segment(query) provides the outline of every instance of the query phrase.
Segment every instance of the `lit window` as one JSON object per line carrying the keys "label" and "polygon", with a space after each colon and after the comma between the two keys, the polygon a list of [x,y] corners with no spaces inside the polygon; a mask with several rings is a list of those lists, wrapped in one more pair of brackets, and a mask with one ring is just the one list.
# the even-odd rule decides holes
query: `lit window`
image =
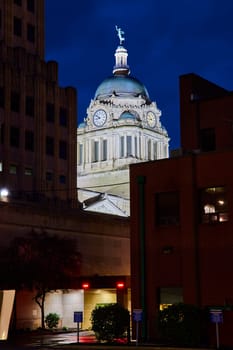
{"label": "lit window", "polygon": [[205,188],[200,190],[200,198],[201,218],[201,222],[204,223],[208,223],[221,222],[228,221],[228,206],[226,194],[226,188],[224,187],[208,187],[210,188]]}
{"label": "lit window", "polygon": [[3,170],[3,164],[4,163],[0,162],[0,172],[4,171]]}

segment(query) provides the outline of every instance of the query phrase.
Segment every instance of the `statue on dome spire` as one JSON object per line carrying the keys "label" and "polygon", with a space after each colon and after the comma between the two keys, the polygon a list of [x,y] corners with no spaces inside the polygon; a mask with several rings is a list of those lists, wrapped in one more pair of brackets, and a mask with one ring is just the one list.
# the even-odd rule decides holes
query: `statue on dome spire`
{"label": "statue on dome spire", "polygon": [[121,31],[123,30],[116,25],[115,27],[118,34],[119,39],[120,41],[120,45],[122,45],[122,42],[126,40],[125,39],[123,36],[125,34],[124,31]]}

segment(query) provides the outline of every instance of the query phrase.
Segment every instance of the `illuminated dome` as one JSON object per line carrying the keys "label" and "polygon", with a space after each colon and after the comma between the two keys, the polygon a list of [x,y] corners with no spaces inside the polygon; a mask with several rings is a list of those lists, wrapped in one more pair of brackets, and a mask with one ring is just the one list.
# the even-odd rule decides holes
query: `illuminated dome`
{"label": "illuminated dome", "polygon": [[100,99],[108,97],[112,95],[120,96],[124,96],[128,97],[132,96],[136,97],[141,95],[141,97],[146,98],[144,99],[149,100],[149,95],[146,88],[140,81],[135,78],[131,77],[127,75],[115,75],[113,76],[108,78],[103,81],[99,86],[96,91],[94,99]]}

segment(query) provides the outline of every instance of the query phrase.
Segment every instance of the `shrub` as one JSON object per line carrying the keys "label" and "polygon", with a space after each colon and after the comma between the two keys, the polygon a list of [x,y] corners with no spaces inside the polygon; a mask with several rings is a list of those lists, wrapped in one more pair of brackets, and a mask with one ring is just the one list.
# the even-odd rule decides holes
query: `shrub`
{"label": "shrub", "polygon": [[57,328],[60,318],[58,314],[54,313],[51,313],[47,315],[45,319],[45,322],[48,328],[51,329]]}
{"label": "shrub", "polygon": [[204,323],[204,319],[201,311],[197,306],[179,303],[170,306],[159,312],[159,328],[160,334],[163,340],[167,343],[172,345],[185,346],[198,346],[201,344],[202,328]]}
{"label": "shrub", "polygon": [[91,317],[92,329],[95,333],[95,335],[98,341],[114,342],[114,340],[124,337],[129,326],[130,316],[129,311],[119,304],[115,303],[111,303],[103,306],[97,306],[92,312]]}

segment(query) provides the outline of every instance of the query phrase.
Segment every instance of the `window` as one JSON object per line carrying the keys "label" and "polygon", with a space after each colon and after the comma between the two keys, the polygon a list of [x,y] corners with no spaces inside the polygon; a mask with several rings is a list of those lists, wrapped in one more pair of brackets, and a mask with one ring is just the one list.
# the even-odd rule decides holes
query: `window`
{"label": "window", "polygon": [[120,157],[123,158],[124,156],[124,136],[121,136],[120,139]]}
{"label": "window", "polygon": [[60,175],[59,177],[59,181],[61,184],[65,184],[66,182],[66,176],[64,175]]}
{"label": "window", "polygon": [[12,91],[11,94],[11,111],[16,112],[16,113],[20,112],[20,94],[17,92]]}
{"label": "window", "polygon": [[3,144],[4,144],[4,138],[5,130],[5,126],[3,122],[2,126],[0,123],[0,143]]}
{"label": "window", "polygon": [[34,13],[35,9],[35,4],[34,0],[27,0],[27,10],[33,13]]}
{"label": "window", "polygon": [[4,162],[0,161],[0,172],[3,172],[3,163]]}
{"label": "window", "polygon": [[5,92],[4,87],[0,87],[0,108],[4,108],[5,106]]}
{"label": "window", "polygon": [[83,162],[83,144],[79,144],[79,154],[78,165],[81,165]]}
{"label": "window", "polygon": [[183,303],[183,289],[178,287],[163,287],[159,288],[159,300],[160,310],[162,310],[170,305],[179,303]]}
{"label": "window", "polygon": [[53,173],[48,171],[46,173],[46,181],[47,181],[51,182],[53,179]]}
{"label": "window", "polygon": [[105,140],[107,139],[103,140],[102,147],[102,160],[105,161],[107,160],[107,140]]}
{"label": "window", "polygon": [[27,176],[32,176],[33,174],[32,168],[28,168],[30,167],[26,168],[25,169],[24,174]]}
{"label": "window", "polygon": [[19,6],[23,5],[22,4],[22,0],[14,0],[14,4],[15,4]]}
{"label": "window", "polygon": [[148,160],[151,160],[152,159],[151,146],[151,140],[148,140]]}
{"label": "window", "polygon": [[206,128],[208,129],[201,129],[200,134],[200,146],[201,150],[205,152],[210,151],[214,151],[216,148],[215,133],[215,129],[211,128]]}
{"label": "window", "polygon": [[54,155],[54,139],[51,137],[46,137],[46,154],[52,156]]}
{"label": "window", "polygon": [[33,44],[35,41],[35,27],[33,25],[29,24],[27,24],[27,37],[28,41],[32,42]]}
{"label": "window", "polygon": [[16,17],[14,17],[13,31],[14,35],[18,36],[22,36],[22,22],[20,18]]}
{"label": "window", "polygon": [[132,137],[127,135],[127,157],[132,156]]}
{"label": "window", "polygon": [[59,157],[62,159],[67,159],[67,143],[64,141],[59,141]]}
{"label": "window", "polygon": [[32,151],[34,151],[34,133],[31,131],[27,131],[29,130],[25,131],[25,150]]}
{"label": "window", "polygon": [[98,141],[94,141],[93,148],[94,146],[93,158],[93,162],[98,162],[99,160],[99,143]]}
{"label": "window", "polygon": [[25,111],[26,115],[31,116],[33,117],[34,115],[34,97],[32,96],[26,96],[25,107]]}
{"label": "window", "polygon": [[223,222],[228,221],[228,205],[226,193],[226,187],[222,187],[218,186],[220,187],[213,187],[205,188],[200,190],[200,197],[201,219],[201,223],[210,223]]}
{"label": "window", "polygon": [[67,126],[67,111],[66,109],[61,107],[60,110],[59,118],[60,120],[60,125],[63,126]]}
{"label": "window", "polygon": [[46,110],[46,120],[49,122],[53,123],[55,119],[55,109],[54,104],[50,103],[47,103]]}
{"label": "window", "polygon": [[179,193],[177,192],[165,192],[163,193],[157,193],[156,196],[156,221],[158,225],[175,225],[179,224],[180,219],[179,216]]}
{"label": "window", "polygon": [[135,136],[135,156],[137,159],[138,155],[138,143],[137,136]]}
{"label": "window", "polygon": [[10,164],[9,171],[10,174],[17,174],[17,166],[13,164]]}
{"label": "window", "polygon": [[153,151],[154,159],[157,159],[157,142],[154,142],[153,145]]}
{"label": "window", "polygon": [[0,30],[2,26],[2,13],[0,9]]}
{"label": "window", "polygon": [[15,127],[11,127],[10,130],[10,145],[13,147],[17,147],[17,148],[19,147],[20,139],[20,133],[19,128]]}

